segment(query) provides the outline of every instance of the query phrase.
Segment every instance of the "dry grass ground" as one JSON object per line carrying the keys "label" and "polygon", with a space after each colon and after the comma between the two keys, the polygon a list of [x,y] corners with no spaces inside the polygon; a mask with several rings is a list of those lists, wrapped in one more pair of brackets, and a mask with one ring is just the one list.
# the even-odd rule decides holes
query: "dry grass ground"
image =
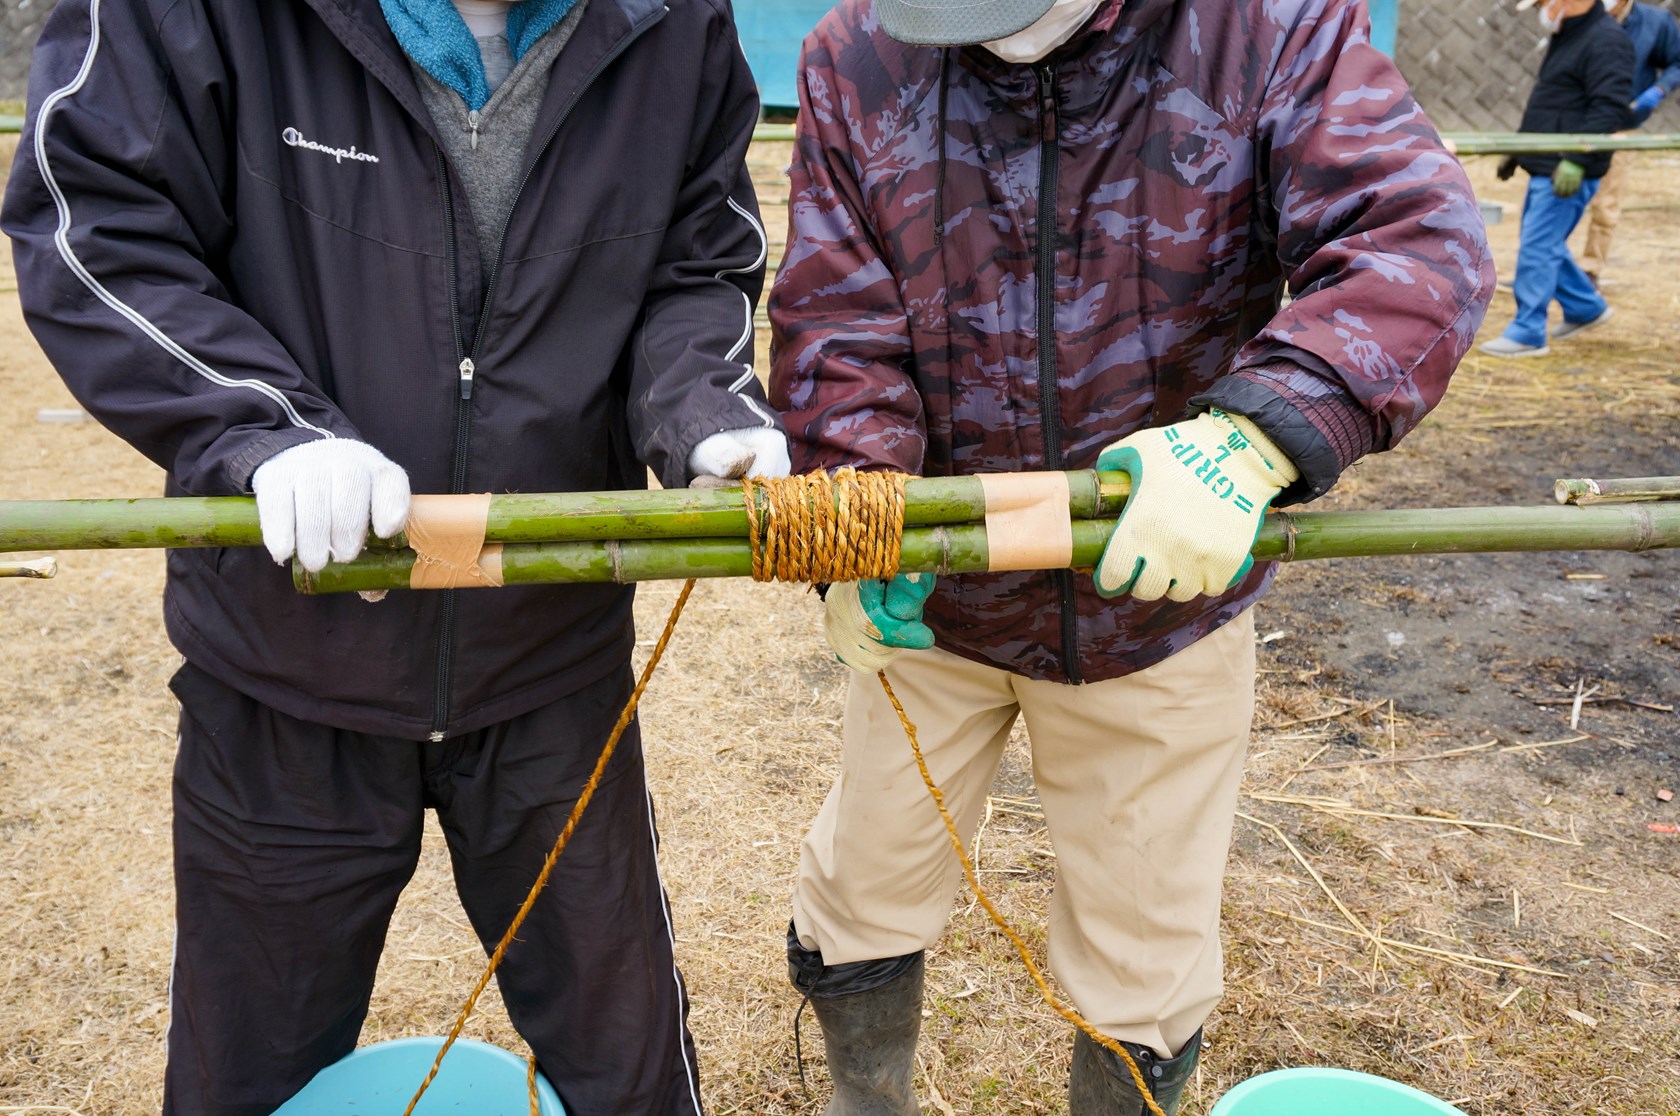
{"label": "dry grass ground", "polygon": [[[1474,710],[1439,718],[1384,702],[1381,674],[1326,671],[1312,641],[1285,639],[1265,650],[1259,719],[1230,875],[1225,928],[1230,988],[1184,1111],[1199,1116],[1236,1080],[1283,1064],[1330,1063],[1389,1075],[1450,1099],[1477,1116],[1659,1116],[1680,1110],[1675,1020],[1680,1009],[1680,837],[1650,832],[1646,822],[1676,820],[1649,792],[1675,783],[1676,719],[1651,713],[1647,744],[1590,755],[1539,736],[1512,752],[1510,733]],[[72,553],[56,582],[0,581],[0,1112],[125,1116],[158,1110],[171,928],[168,795],[174,709],[163,684],[177,663],[158,622],[159,554]],[[700,586],[642,714],[665,839],[665,861],[710,1107],[718,1115],[817,1113],[798,1085],[780,943],[799,838],[834,772],[843,673],[822,646],[816,601],[794,588],[718,582]],[[1558,399],[1613,419],[1628,410],[1673,425],[1680,201],[1673,158],[1642,160],[1623,234],[1618,301],[1630,326],[1604,340],[1589,375],[1571,373],[1566,359],[1519,367],[1474,364],[1438,416],[1404,453],[1443,472],[1495,422],[1523,420],[1526,439],[1579,438]],[[931,966],[919,1088],[929,1111],[982,1114],[1064,1112],[1067,1029],[1044,1009],[984,915],[963,895]],[[0,453],[6,498],[148,495],[159,491],[158,471],[95,426],[39,424],[37,409],[74,405],[23,331],[9,266],[0,270]],[[391,933],[365,1036],[369,1040],[443,1030],[481,963],[452,895],[441,839],[434,830]],[[1014,742],[978,845],[986,886],[1037,949],[1055,860],[1032,796],[1024,740]],[[1264,634],[1346,586],[1288,572],[1259,619]],[[784,222],[783,147],[755,151],[772,236]],[[645,639],[655,635],[676,587],[645,586],[638,607]],[[493,1002],[468,1032],[518,1048]],[[1383,503],[1382,471],[1370,466],[1348,500]],[[1502,269],[1513,260],[1515,213],[1494,231]],[[1514,203],[1519,194],[1476,167],[1487,194]],[[1389,763],[1497,740],[1456,758]],[[809,1066],[815,1099],[825,1095],[820,1055]],[[1469,829],[1448,817],[1519,827]],[[1572,630],[1547,635],[1567,652]],[[1672,588],[1677,565],[1658,567]]]}

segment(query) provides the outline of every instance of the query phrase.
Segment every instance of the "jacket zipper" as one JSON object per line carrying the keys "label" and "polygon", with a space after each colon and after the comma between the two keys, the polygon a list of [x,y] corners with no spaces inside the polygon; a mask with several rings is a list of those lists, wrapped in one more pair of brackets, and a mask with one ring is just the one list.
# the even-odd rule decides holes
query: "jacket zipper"
{"label": "jacket zipper", "polygon": [[[471,382],[466,370],[473,368],[473,362],[463,351],[459,301],[453,201],[446,160],[441,147],[433,144],[442,195],[448,274],[448,297],[452,326],[451,330],[460,380],[460,397],[457,403],[455,426],[455,457],[452,464],[451,493],[464,491],[465,456],[463,452],[466,426],[471,416],[463,418],[463,412],[470,408]],[[444,590],[440,611],[438,653],[434,682],[434,714],[430,740],[443,741],[447,716],[449,675],[453,651],[455,590]]]}
{"label": "jacket zipper", "polygon": [[[664,9],[630,30],[583,80],[545,135],[516,190],[488,274],[477,325],[470,349],[464,349],[459,307],[452,196],[446,162],[441,147],[434,145],[443,189],[450,303],[457,362],[458,393],[451,493],[458,494],[466,492],[473,412],[472,401],[478,364],[499,279],[500,269],[512,216],[538,163],[587,89],[639,36],[663,18]],[[443,741],[450,713],[449,702],[452,671],[456,590],[446,590],[442,606],[434,691],[434,713],[430,740]],[[470,114],[476,147],[477,112]]]}
{"label": "jacket zipper", "polygon": [[[1036,67],[1040,93],[1041,167],[1037,218],[1038,240],[1038,298],[1037,302],[1038,380],[1045,470],[1058,470],[1063,467],[1061,423],[1054,314],[1057,267],[1057,204],[1059,151],[1055,65],[1047,64]],[[1078,654],[1077,616],[1072,571],[1054,572],[1061,618],[1062,667],[1070,683],[1082,683]]]}

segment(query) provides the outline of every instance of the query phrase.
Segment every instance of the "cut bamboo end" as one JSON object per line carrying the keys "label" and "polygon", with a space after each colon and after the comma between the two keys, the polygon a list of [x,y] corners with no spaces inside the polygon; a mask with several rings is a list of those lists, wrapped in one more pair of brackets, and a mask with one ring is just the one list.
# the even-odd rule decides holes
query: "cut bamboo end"
{"label": "cut bamboo end", "polygon": [[1554,486],[1554,496],[1559,504],[1589,505],[1601,503],[1633,502],[1663,500],[1680,500],[1680,477],[1647,477],[1598,480],[1589,478],[1571,479],[1559,479]]}
{"label": "cut bamboo end", "polygon": [[12,577],[42,579],[49,579],[55,577],[58,571],[57,558],[50,556],[46,556],[35,559],[0,564],[0,577]]}

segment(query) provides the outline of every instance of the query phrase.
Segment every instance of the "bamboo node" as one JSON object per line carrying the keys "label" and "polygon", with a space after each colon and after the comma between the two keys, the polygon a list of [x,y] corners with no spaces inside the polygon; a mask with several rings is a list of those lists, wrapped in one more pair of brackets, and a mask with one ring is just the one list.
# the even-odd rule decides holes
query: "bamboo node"
{"label": "bamboo node", "polygon": [[825,583],[891,577],[899,570],[905,511],[905,474],[890,472],[861,472],[846,466],[831,475],[823,471],[782,478],[743,478],[742,487],[748,518],[748,539],[752,557],[752,577],[757,581]]}

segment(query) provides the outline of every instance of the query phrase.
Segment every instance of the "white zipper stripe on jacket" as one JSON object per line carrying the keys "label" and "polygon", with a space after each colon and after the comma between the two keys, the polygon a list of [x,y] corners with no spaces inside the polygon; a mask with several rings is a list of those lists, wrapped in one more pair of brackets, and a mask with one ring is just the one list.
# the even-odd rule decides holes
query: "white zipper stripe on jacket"
{"label": "white zipper stripe on jacket", "polygon": [[75,254],[68,241],[72,218],[70,206],[50,167],[45,140],[50,115],[59,103],[74,95],[85,85],[98,52],[101,40],[99,22],[102,0],[92,0],[90,11],[90,36],[88,48],[79,71],[70,83],[55,91],[44,100],[36,118],[34,144],[38,167],[59,212],[59,222],[54,237],[55,245],[70,271],[99,299],[129,321],[153,342],[204,378],[218,385],[252,390],[269,397],[282,408],[292,425],[332,438],[334,433],[306,421],[280,390],[259,380],[233,378],[215,371],[180,345],[149,320],[115,296],[94,277]]}
{"label": "white zipper stripe on jacket", "polygon": [[698,1091],[695,1068],[688,1056],[682,1005],[686,997],[686,990],[676,960],[676,942],[669,904],[658,856],[658,837],[654,819],[653,798],[644,773],[644,793],[647,809],[647,819],[661,909],[672,952],[672,976],[677,988],[677,1038],[695,1114],[703,1112]]}
{"label": "white zipper stripe on jacket", "polygon": [[[759,239],[760,251],[754,262],[746,267],[721,270],[714,277],[721,280],[728,275],[752,273],[764,265],[768,255],[768,245],[766,233],[756,217],[730,197],[726,197],[727,205],[749,223]],[[741,390],[753,379],[752,359],[748,359],[743,373],[728,389],[762,419],[764,428],[775,428],[774,418]],[[744,333],[726,355],[726,360],[736,360],[752,339],[754,306],[750,297],[742,291],[746,319]]]}

